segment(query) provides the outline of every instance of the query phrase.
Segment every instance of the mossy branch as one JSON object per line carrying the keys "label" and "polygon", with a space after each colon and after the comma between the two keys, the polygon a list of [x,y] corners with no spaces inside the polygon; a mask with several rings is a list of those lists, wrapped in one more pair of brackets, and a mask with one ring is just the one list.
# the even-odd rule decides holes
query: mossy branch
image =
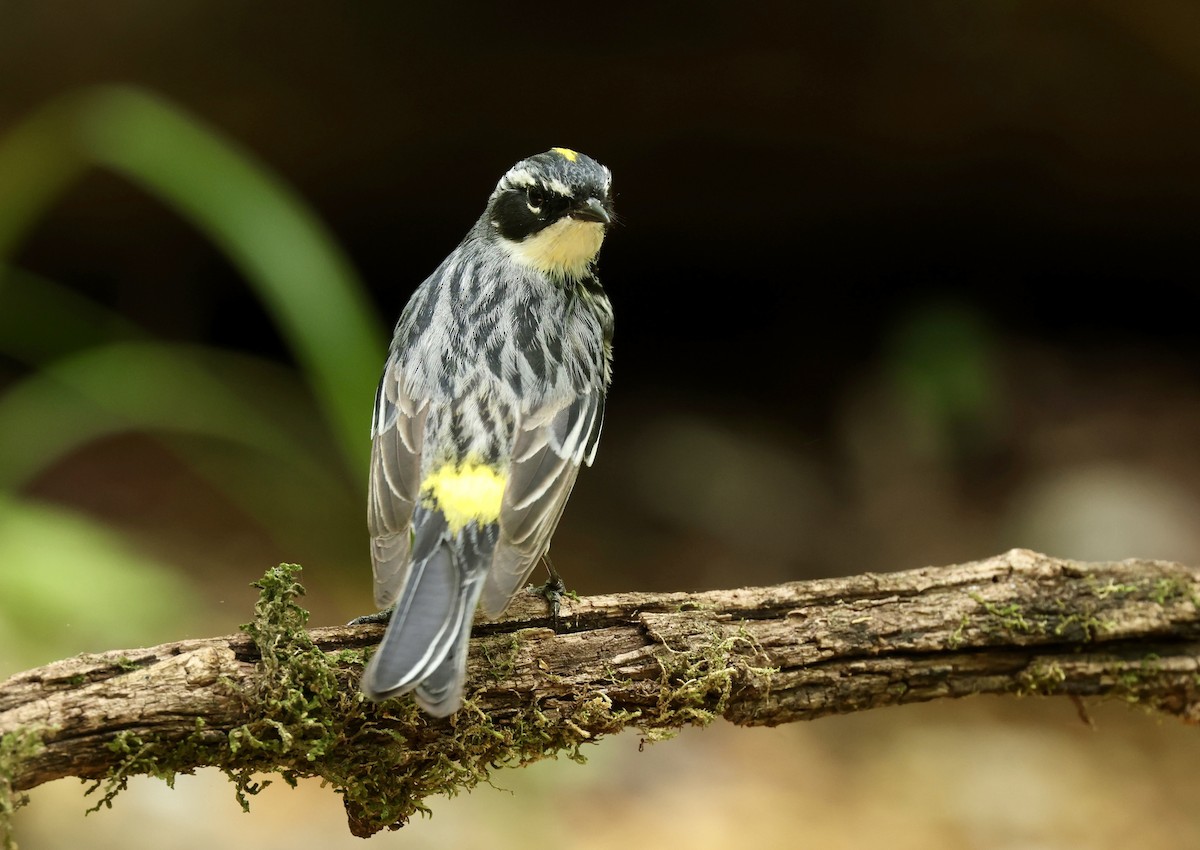
{"label": "mossy branch", "polygon": [[406,698],[377,706],[363,700],[355,688],[365,657],[382,635],[378,624],[307,630],[294,566],[282,565],[264,576],[255,620],[238,635],[75,657],[0,682],[0,821],[14,806],[14,793],[63,776],[83,777],[107,806],[132,774],[166,778],[215,765],[234,780],[241,803],[267,783],[252,777],[272,773],[293,784],[299,777],[320,776],[343,795],[352,831],[359,836],[402,825],[433,794],[453,794],[486,779],[490,768],[563,755],[580,759],[582,745],[631,726],[647,739],[664,738],[683,726],[722,718],[741,725],[772,725],[883,706],[984,693],[1118,698],[1194,722],[1200,721],[1200,570],[1165,562],[1078,563],[1018,549],[982,562],[707,593],[624,594],[565,600],[559,628],[553,628],[542,599],[520,597],[500,621],[476,623],[470,662],[469,698],[464,710],[444,721],[431,721]]}

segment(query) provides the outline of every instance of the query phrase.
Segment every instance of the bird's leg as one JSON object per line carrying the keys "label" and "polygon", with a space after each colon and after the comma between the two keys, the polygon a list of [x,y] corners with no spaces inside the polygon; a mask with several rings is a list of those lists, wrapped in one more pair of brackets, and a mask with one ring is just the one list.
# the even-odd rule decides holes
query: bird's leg
{"label": "bird's leg", "polygon": [[395,607],[394,604],[379,612],[358,617],[350,621],[347,625],[359,625],[373,623],[380,623],[385,624],[389,622]]}
{"label": "bird's leg", "polygon": [[561,598],[567,593],[565,584],[552,563],[548,555],[543,555],[543,561],[549,574],[546,582],[541,586],[535,589],[534,593],[545,598],[550,608],[551,615],[555,630],[558,629]]}

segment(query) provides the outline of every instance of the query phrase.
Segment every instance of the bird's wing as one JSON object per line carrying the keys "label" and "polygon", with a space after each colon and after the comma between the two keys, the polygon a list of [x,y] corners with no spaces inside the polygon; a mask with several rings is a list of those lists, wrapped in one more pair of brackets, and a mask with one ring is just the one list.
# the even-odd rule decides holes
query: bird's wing
{"label": "bird's wing", "polygon": [[403,377],[397,358],[394,354],[388,360],[377,392],[373,418],[373,441],[369,481],[368,524],[372,539],[375,602],[382,609],[394,602],[404,585],[409,567],[412,543],[411,520],[420,489],[420,469],[428,402],[416,402],[405,393]]}
{"label": "bird's wing", "polygon": [[492,617],[499,615],[546,551],[582,463],[592,463],[602,426],[604,399],[603,391],[597,388],[583,393],[566,403],[536,411],[517,423],[511,466],[500,512],[500,537],[481,599],[485,612]]}

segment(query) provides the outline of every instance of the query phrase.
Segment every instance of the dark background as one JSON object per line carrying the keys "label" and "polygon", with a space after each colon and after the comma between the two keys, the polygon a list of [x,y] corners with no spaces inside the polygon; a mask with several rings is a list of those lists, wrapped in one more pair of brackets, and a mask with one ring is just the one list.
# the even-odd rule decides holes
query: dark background
{"label": "dark background", "polygon": [[[621,223],[606,240],[599,267],[617,317],[615,379],[597,466],[583,475],[555,542],[556,565],[580,592],[718,587],[966,560],[1022,545],[1078,558],[1153,556],[1200,562],[1200,492],[1197,231],[1200,196],[1200,14],[1190,2],[913,2],[458,5],[179,2],[40,3],[0,2],[0,132],[54,97],[94,83],[128,83],[159,93],[250,150],[310,202],[360,272],[387,328],[412,292],[474,222],[497,179],[516,159],[556,145],[580,149],[612,168]],[[19,495],[76,510],[114,529],[183,577],[195,591],[193,635],[230,630],[248,616],[252,580],[271,562],[303,561],[315,623],[337,622],[371,607],[360,504],[323,508],[321,494],[269,529],[144,432],[100,440],[48,469]],[[113,308],[164,340],[212,345],[292,363],[279,331],[221,249],[143,191],[114,175],[95,170],[73,186],[23,242],[11,261]],[[920,836],[919,846],[1009,846],[1000,841],[1070,836],[1101,847],[1133,827],[1084,817],[1065,826],[1060,811],[1122,798],[1148,787],[1168,838],[1200,830],[1147,766],[1099,787],[1069,782],[1044,819],[972,833],[981,816],[969,806],[943,819],[876,809],[855,846],[908,846],[898,835]],[[928,737],[927,714],[874,731],[895,744],[885,777],[871,751],[793,741],[820,770],[845,771],[846,801],[924,783],[958,768],[910,755],[967,745]],[[1046,743],[1045,717],[975,708],[967,738]],[[1123,754],[1095,753],[1068,731],[1062,759],[1138,758],[1163,744],[1122,714]],[[1001,775],[1000,795],[1030,785],[1021,772]],[[28,366],[4,362],[0,388],[27,375]],[[740,741],[732,732],[719,757],[738,761]],[[80,649],[69,640],[30,664]],[[181,637],[165,624],[142,640]],[[988,749],[974,764],[1009,761]],[[859,740],[852,726],[830,740]],[[272,478],[261,462],[244,474]],[[935,717],[959,723],[953,705]]]}
{"label": "dark background", "polygon": [[[927,296],[948,294],[978,306],[1004,328],[1036,335],[1063,334],[1071,344],[1191,343],[1189,309],[1196,306],[1190,271],[1200,192],[1200,119],[1196,95],[1197,63],[1170,9],[1135,11],[1104,3],[757,4],[743,9],[715,3],[523,11],[489,5],[422,10],[384,3],[350,4],[126,3],[117,5],[7,3],[0,71],[6,82],[0,117],[7,124],[56,93],[96,81],[132,81],[167,95],[248,146],[301,190],[332,226],[390,317],[472,221],[499,174],[521,156],[561,143],[589,152],[614,169],[624,225],[605,250],[603,272],[620,310],[622,385],[671,383],[686,392],[797,398],[795,412],[812,418],[848,371],[866,360],[898,311]],[[211,248],[116,179],[97,176],[73,193],[27,247],[21,260],[42,270],[84,278],[97,294],[131,305],[165,332],[272,350],[255,303]]]}

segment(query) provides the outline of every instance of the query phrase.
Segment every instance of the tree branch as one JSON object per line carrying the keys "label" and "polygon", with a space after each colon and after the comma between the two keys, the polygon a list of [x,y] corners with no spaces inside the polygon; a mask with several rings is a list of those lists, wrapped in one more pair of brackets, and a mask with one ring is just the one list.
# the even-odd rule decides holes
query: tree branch
{"label": "tree branch", "polygon": [[403,824],[428,795],[474,786],[496,764],[519,764],[562,753],[578,758],[580,745],[632,725],[648,740],[719,717],[741,725],[772,725],[883,706],[986,693],[1115,697],[1200,723],[1200,570],[1166,562],[1078,563],[1017,549],[988,560],[961,565],[705,593],[619,594],[564,601],[559,630],[552,629],[542,600],[520,597],[498,622],[477,622],[472,642],[468,705],[447,721],[431,721],[404,699],[376,706],[362,700],[355,688],[365,655],[382,636],[377,624],[304,630],[307,615],[293,600],[302,590],[286,565],[265,576],[255,622],[238,635],[76,657],[16,675],[0,685],[0,796],[66,775],[94,779],[107,805],[130,775],[145,773],[169,778],[203,765],[217,765],[237,783],[239,800],[260,788],[251,775],[322,776],[344,795],[352,831],[361,836]]}

